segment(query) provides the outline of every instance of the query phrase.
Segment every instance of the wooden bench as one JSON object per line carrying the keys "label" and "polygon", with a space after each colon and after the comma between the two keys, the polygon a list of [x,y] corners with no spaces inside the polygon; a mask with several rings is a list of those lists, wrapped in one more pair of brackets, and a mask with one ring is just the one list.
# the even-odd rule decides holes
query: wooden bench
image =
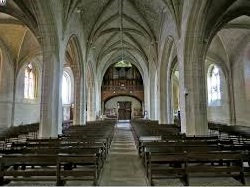
{"label": "wooden bench", "polygon": [[215,151],[219,151],[221,150],[220,147],[214,146],[195,145],[181,145],[177,146],[173,145],[172,146],[168,146],[162,147],[164,146],[158,146],[160,147],[154,146],[152,147],[148,146],[144,148],[144,154],[142,158],[142,159],[147,172],[147,170],[150,160],[150,154],[151,156],[155,154],[157,154],[155,155],[162,154],[181,154],[189,152],[196,152],[200,151],[204,152]]}
{"label": "wooden bench", "polygon": [[[99,166],[99,162],[95,155],[87,154],[82,155],[78,154],[74,155],[75,154],[59,154],[58,157],[57,176],[57,180],[59,184],[61,184],[65,182],[63,181],[70,180],[93,180],[93,185],[97,186],[98,182],[98,179],[100,170]],[[65,169],[65,165],[67,165],[70,164],[76,165],[78,166],[69,170]]]}
{"label": "wooden bench", "polygon": [[[93,149],[77,148],[69,148],[63,149],[55,148],[30,149],[26,149],[21,150],[17,151],[9,152],[1,157],[0,161],[1,169],[0,179],[1,184],[4,184],[6,180],[26,180],[24,181],[56,180],[56,185],[64,185],[64,178],[68,180],[70,179],[75,180],[79,179],[73,177],[80,177],[81,180],[93,180],[94,185],[96,185],[100,172],[102,166],[100,158],[97,150]],[[50,178],[43,178],[48,177]]]}
{"label": "wooden bench", "polygon": [[153,179],[168,178],[179,178],[184,185],[189,185],[189,178],[194,176],[197,177],[232,177],[237,180],[244,184],[245,184],[245,180],[243,162],[243,155],[241,152],[221,151],[211,151],[209,152],[177,152],[173,153],[161,152],[149,152],[147,158],[147,165],[146,170],[150,185],[154,185]]}
{"label": "wooden bench", "polygon": [[[11,180],[18,181],[22,180],[29,181],[38,181],[43,180],[47,181],[50,180],[54,180],[56,181],[57,170],[56,169],[57,159],[56,155],[50,154],[39,155],[29,154],[15,154],[17,155],[11,154],[13,155],[3,155],[0,160],[1,167],[0,168],[1,172],[0,173],[0,184],[2,185],[6,183],[6,179],[8,181],[13,181]],[[25,166],[25,169],[21,169],[21,170],[15,166],[20,165]],[[61,185],[60,183],[56,183],[57,185]]]}
{"label": "wooden bench", "polygon": [[185,185],[189,185],[189,178],[194,176],[197,177],[232,177],[237,180],[241,182],[244,186],[245,184],[245,180],[243,162],[243,154],[240,152],[233,152],[229,151],[227,152],[221,151],[217,151],[219,152],[206,152],[208,153],[200,152],[196,152],[188,153],[187,155],[186,176],[186,181]]}
{"label": "wooden bench", "polygon": [[152,187],[154,184],[153,179],[172,178],[178,178],[182,181],[186,180],[185,179],[185,175],[186,159],[187,158],[185,153],[172,153],[174,154],[168,153],[149,153],[148,156],[148,161],[146,169],[147,176]]}

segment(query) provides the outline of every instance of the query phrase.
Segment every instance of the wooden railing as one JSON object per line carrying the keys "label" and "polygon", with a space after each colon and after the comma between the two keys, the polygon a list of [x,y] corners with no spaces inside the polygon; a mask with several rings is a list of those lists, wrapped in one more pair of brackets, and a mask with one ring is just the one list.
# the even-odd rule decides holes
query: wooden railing
{"label": "wooden railing", "polygon": [[102,86],[102,91],[143,91],[143,85],[126,85],[124,86]]}

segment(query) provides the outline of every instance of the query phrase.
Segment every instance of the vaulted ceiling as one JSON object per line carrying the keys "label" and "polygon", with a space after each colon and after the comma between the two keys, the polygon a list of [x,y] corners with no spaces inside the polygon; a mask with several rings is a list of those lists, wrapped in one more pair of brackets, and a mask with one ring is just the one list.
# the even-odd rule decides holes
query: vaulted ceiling
{"label": "vaulted ceiling", "polygon": [[0,43],[0,47],[4,48],[8,53],[9,56],[12,63],[14,63],[20,68],[24,62],[30,60],[35,56],[41,53],[41,49],[37,39],[29,28],[19,20],[11,16],[4,13],[0,13]]}
{"label": "vaulted ceiling", "polygon": [[[93,57],[88,54],[94,54],[96,65],[104,64],[108,62],[114,63],[122,59],[127,60],[131,62],[135,62],[148,64],[159,52],[158,45],[161,40],[161,30],[163,26],[163,21],[171,22],[175,24],[177,34],[181,29],[182,21],[185,10],[183,10],[184,4],[184,0],[63,0],[54,0],[53,2],[58,3],[59,8],[48,5],[52,9],[53,15],[61,14],[58,10],[62,10],[62,20],[55,20],[58,22],[62,21],[65,26],[61,29],[66,29],[66,26],[73,14],[79,14],[81,22],[79,28],[83,32],[87,42],[87,55]],[[0,11],[7,14],[0,13],[0,22],[1,32],[4,32],[1,37],[12,52],[14,57],[18,57],[17,51],[19,51],[17,45],[39,46],[37,41],[32,44],[30,40],[35,37],[31,34],[32,31],[36,37],[38,30],[38,16],[45,16],[46,9],[44,13],[36,14],[36,5],[48,0],[39,1],[29,0],[8,0],[8,6],[4,7],[0,7]],[[232,37],[235,36],[244,38],[247,33],[249,35],[250,20],[248,16],[242,16],[225,25],[223,30],[217,35],[222,39],[229,50],[234,50],[233,45],[237,43],[231,44],[228,36]],[[214,21],[209,21],[221,16],[234,7],[241,6],[249,2],[246,0],[207,0],[209,27]],[[19,42],[20,37],[24,39]],[[13,16],[8,16],[8,13]],[[20,42],[24,42],[22,45]]]}
{"label": "vaulted ceiling", "polygon": [[115,59],[117,60],[126,59],[139,59],[148,62],[151,53],[156,53],[157,49],[157,45],[155,45],[158,40],[159,32],[161,25],[162,13],[163,9],[166,5],[164,1],[140,0],[93,0],[89,1],[81,1],[77,6],[78,11],[80,12],[84,27],[84,31],[88,38],[89,50],[94,50],[97,59],[97,66],[102,60],[107,61]]}

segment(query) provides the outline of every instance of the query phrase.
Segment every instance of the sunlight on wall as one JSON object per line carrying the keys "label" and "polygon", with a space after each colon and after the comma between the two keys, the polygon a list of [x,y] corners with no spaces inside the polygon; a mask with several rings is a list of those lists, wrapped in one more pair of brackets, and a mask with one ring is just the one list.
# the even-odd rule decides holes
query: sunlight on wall
{"label": "sunlight on wall", "polygon": [[250,46],[248,46],[245,53],[244,58],[244,73],[245,85],[246,99],[249,100],[250,100]]}
{"label": "sunlight on wall", "polygon": [[62,104],[70,104],[71,90],[71,79],[68,73],[64,71],[63,73],[62,84]]}

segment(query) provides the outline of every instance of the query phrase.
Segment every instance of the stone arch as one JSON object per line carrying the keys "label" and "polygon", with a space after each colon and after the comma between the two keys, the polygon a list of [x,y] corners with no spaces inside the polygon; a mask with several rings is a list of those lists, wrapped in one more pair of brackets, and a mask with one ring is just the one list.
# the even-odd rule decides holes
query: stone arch
{"label": "stone arch", "polygon": [[74,116],[73,117],[74,99],[75,101],[74,93],[75,89],[74,91],[75,85],[74,74],[70,66],[67,66],[63,68],[62,83],[62,100],[63,120],[73,120]]}
{"label": "stone arch", "polygon": [[159,67],[160,69],[160,119],[160,123],[173,123],[172,106],[171,107],[172,99],[172,82],[171,84],[172,74],[173,70],[177,62],[176,52],[176,46],[173,37],[169,36],[165,41],[161,63]]}
{"label": "stone arch", "polygon": [[71,113],[73,121],[73,124],[80,124],[82,120],[80,119],[82,118],[81,109],[82,101],[81,103],[82,97],[82,91],[81,87],[82,87],[83,66],[79,41],[76,35],[72,34],[68,39],[65,51],[65,62],[64,67],[68,67],[72,70],[72,74],[74,82],[72,86],[73,93],[72,98]]}
{"label": "stone arch", "polygon": [[[249,36],[243,38],[241,42],[238,42],[238,44],[235,48],[233,53],[229,56],[228,57],[228,63],[231,64],[229,68],[227,67],[226,66],[224,62],[220,61],[219,62],[218,64],[221,68],[226,79],[227,85],[228,86],[229,110],[230,119],[226,122],[229,124],[236,124],[237,122],[237,103],[236,99],[234,86],[234,82],[233,78],[235,73],[232,68],[233,66],[231,63],[235,61],[239,61],[242,57],[239,51],[243,51],[249,40]],[[249,5],[245,7],[244,3],[232,3],[227,10],[225,8],[225,12],[220,16],[216,17],[216,20],[214,20],[212,26],[210,25],[211,29],[208,29],[208,25],[206,25],[206,29],[205,37],[207,51],[205,48],[205,54],[207,55],[207,59],[211,57],[209,53],[208,49],[217,35],[219,31],[221,31],[226,24],[235,19],[245,15],[246,16],[250,16]]]}
{"label": "stone arch", "polygon": [[[37,90],[39,90],[41,86],[41,82],[42,68],[42,64],[39,58],[40,57],[34,57],[34,58],[27,61],[23,63],[22,64],[22,65],[18,71],[16,76],[17,82],[16,87],[21,86],[19,85],[23,84],[24,72],[28,64],[31,64],[32,66],[33,71],[35,76],[35,88],[36,92],[35,94],[35,98],[38,98],[40,95],[40,91]],[[21,93],[17,94],[15,95],[21,95],[19,94]],[[22,95],[23,97],[23,94]]]}
{"label": "stone arch", "polygon": [[[16,94],[17,88],[17,83],[20,71],[22,67],[24,62],[28,60],[34,60],[37,56],[39,54],[29,50],[31,45],[27,45],[23,44],[28,40],[26,37],[27,32],[37,43],[37,45],[33,46],[35,48],[39,46],[36,52],[40,50],[39,36],[38,27],[31,16],[28,15],[27,10],[23,11],[21,4],[18,2],[11,2],[5,9],[1,9],[0,13],[7,16],[11,20],[17,20],[12,24],[8,24],[2,25],[7,31],[5,31],[6,35],[2,35],[0,43],[6,54],[4,56],[4,62],[8,62],[11,66],[12,72],[6,78],[5,76],[4,82],[8,82],[10,76],[13,82],[14,83],[8,85],[8,89],[12,89],[10,90],[8,95],[13,97],[12,99],[8,99],[12,106],[10,107],[12,108],[8,115],[10,118],[6,124],[11,125],[18,125],[21,123],[26,123],[39,122],[40,114],[40,99],[30,102],[23,102],[23,97],[21,102],[17,102],[16,99],[19,96]],[[32,113],[27,112],[20,120],[18,123],[15,119],[16,113],[16,108],[19,108],[15,105],[20,105],[20,109],[21,111],[26,109]],[[20,34],[22,36],[20,40],[17,39],[15,43],[11,42],[12,37],[8,32],[8,29],[12,32]],[[12,49],[18,47],[17,52]],[[6,66],[5,73],[9,71]],[[32,118],[28,119],[28,113]],[[36,95],[38,97],[40,96],[37,92]],[[18,30],[12,29],[18,27]],[[40,81],[42,79],[38,79],[36,82]],[[32,108],[33,105],[36,108]],[[32,117],[36,116],[35,118]],[[34,111],[34,113],[31,112]]]}
{"label": "stone arch", "polygon": [[[127,60],[132,63],[131,64],[135,65],[140,72],[142,76],[143,80],[144,83],[146,78],[146,77],[150,76],[148,74],[148,68],[145,62],[144,61],[140,61],[140,62],[134,58],[133,59],[132,55],[130,56],[125,58],[124,60]],[[112,59],[109,60],[105,62],[107,63],[103,63],[104,65],[102,67],[98,68],[101,72],[97,71],[99,72],[96,73],[100,75],[99,79],[102,80],[104,76],[105,73],[110,66],[115,63],[121,60],[121,57],[117,56],[117,53],[116,55],[115,53],[116,57],[115,55]]]}
{"label": "stone arch", "polygon": [[[41,60],[38,56],[26,61],[22,63],[22,66],[18,69],[17,74],[15,78],[16,81],[13,93],[15,94],[13,97],[15,102],[13,105],[13,109],[12,124],[16,126],[16,125],[32,123],[36,123],[40,121],[40,117],[41,87],[42,77],[41,79],[42,73],[42,64]],[[34,74],[34,98],[25,98],[24,92],[25,88],[25,71],[29,63],[30,64],[32,65],[32,70]],[[28,111],[24,113],[22,111]]]}
{"label": "stone arch", "polygon": [[205,63],[205,57],[207,44],[204,39],[205,22],[207,14],[207,8],[209,3],[206,1],[194,1],[191,7],[184,1],[184,5],[187,9],[187,14],[185,22],[182,22],[184,26],[182,32],[182,36],[181,40],[183,46],[178,46],[177,50],[179,62],[180,82],[180,98],[181,130],[184,133],[192,135],[204,135],[208,133],[206,97],[205,80],[205,73],[204,69]]}
{"label": "stone arch", "polygon": [[[138,118],[136,117],[141,117],[142,109],[143,105],[141,99],[137,97],[133,96],[123,95],[117,95],[119,96],[114,96],[107,98],[104,102],[104,110],[106,111],[105,116],[108,117],[109,117],[107,113],[115,113],[115,117],[116,115],[119,120],[119,114],[118,109],[119,111],[117,104],[118,101],[130,101],[131,103],[131,119]],[[109,107],[106,106],[108,105]]]}
{"label": "stone arch", "polygon": [[[230,124],[230,123],[232,116],[230,108],[229,95],[229,85],[226,76],[225,72],[226,72],[225,68],[221,65],[223,64],[214,60],[210,60],[208,63],[206,60],[206,78],[207,98],[207,111],[208,121],[212,121],[213,122]],[[216,67],[219,69],[220,93],[220,99],[217,101],[210,103],[209,98],[209,94],[211,93],[208,93],[209,89],[208,86],[208,82],[214,67]]]}
{"label": "stone arch", "polygon": [[12,91],[13,93],[14,79],[14,70],[12,62],[6,49],[2,44],[1,46],[1,40],[0,43],[0,100],[4,102],[0,102],[1,113],[0,116],[1,116],[0,127],[10,127],[11,125],[11,119],[13,100],[13,96]]}
{"label": "stone arch", "polygon": [[[222,106],[220,111],[218,107],[214,107],[214,111],[211,106],[208,105],[208,97],[207,100],[207,109],[208,121],[213,121],[214,118],[216,123],[217,122],[225,123],[229,124],[233,124],[235,120],[235,114],[234,103],[235,102],[230,99],[233,95],[231,83],[231,76],[230,57],[228,53],[224,41],[223,43],[223,39],[219,33],[214,36],[214,37],[209,46],[208,49],[205,61],[205,67],[206,79],[205,83],[206,87],[206,90],[208,90],[207,79],[207,73],[211,64],[215,64],[220,69],[221,73],[221,78],[223,85],[222,101],[223,107]],[[223,116],[220,120],[216,119],[216,114],[220,114],[218,113],[222,112],[221,116]],[[212,117],[214,116],[215,118]]]}
{"label": "stone arch", "polygon": [[173,123],[178,122],[179,124],[179,121],[174,121],[178,119],[179,120],[177,117],[178,112],[180,109],[179,103],[180,99],[179,83],[180,81],[178,76],[174,73],[179,72],[178,60],[176,55],[175,57],[171,62],[171,66],[168,68],[170,68],[168,72],[170,77],[168,77],[170,81],[170,82],[168,85],[168,93],[170,97],[169,96],[168,107],[169,119],[169,123]]}
{"label": "stone arch", "polygon": [[[139,71],[142,77],[144,85],[144,101],[143,105],[145,106],[144,109],[148,111],[150,111],[150,88],[145,86],[145,82],[147,82],[150,80],[149,75],[149,69],[147,63],[149,62],[146,62],[141,59],[136,59],[136,57],[134,55],[130,54],[128,55],[123,59],[128,61],[136,67]],[[119,56],[119,53],[115,53],[106,61],[101,61],[104,62],[99,64],[101,64],[97,69],[97,79],[99,83],[98,88],[101,88],[101,86],[105,73],[110,66],[115,63],[121,60],[121,56]],[[102,110],[103,112],[103,108],[102,106]],[[102,105],[103,107],[103,104]]]}
{"label": "stone arch", "polygon": [[210,43],[218,32],[219,31],[229,22],[241,16],[245,15],[250,16],[250,10],[248,6],[242,6],[244,5],[235,8],[232,8],[232,10],[227,12],[220,17],[218,17],[218,20],[214,20],[214,23],[216,23],[212,29],[207,29],[207,32],[205,36],[207,42]]}
{"label": "stone arch", "polygon": [[[101,96],[102,104],[101,102],[102,108],[102,115],[105,111],[104,110],[104,103],[106,99],[113,96],[117,96],[121,95],[126,96],[124,95],[130,96],[134,96],[138,98],[144,103],[145,99],[145,87],[141,85],[145,82],[145,76],[148,76],[148,72],[143,73],[144,71],[139,63],[135,57],[136,56],[131,55],[124,57],[126,58],[120,58],[122,57],[117,54],[114,55],[114,56],[110,58],[112,60],[105,62],[107,63],[103,65],[103,69],[99,70],[96,75],[99,75],[98,82],[98,86],[101,91],[99,92],[103,94]],[[130,82],[131,81],[127,81],[124,83],[125,87],[128,85],[127,90],[121,89],[118,85],[118,81],[116,86],[118,86],[114,92],[109,89],[109,83],[110,85],[114,84],[108,81],[103,82],[106,75],[106,72],[110,70],[109,68],[114,66],[114,65],[122,60],[126,61],[130,63],[132,67],[132,70],[137,72],[136,74],[138,73],[142,79],[138,82],[134,81]],[[134,74],[132,75],[130,76],[134,76]],[[137,86],[134,84],[138,84]],[[102,90],[100,89],[103,88]]]}
{"label": "stone arch", "polygon": [[[207,110],[205,82],[205,78],[206,76],[204,64],[208,49],[216,30],[221,27],[224,23],[229,21],[228,17],[235,18],[238,13],[249,12],[249,8],[245,8],[240,5],[233,2],[221,2],[220,6],[225,6],[225,12],[215,19],[216,11],[211,13],[212,9],[210,5],[213,2],[201,1],[195,1],[192,6],[190,10],[188,17],[187,15],[188,20],[185,32],[185,42],[183,36],[184,48],[178,48],[178,53],[181,59],[183,59],[183,63],[181,63],[181,82],[180,86],[181,90],[181,112],[182,132],[189,134],[208,134],[207,115]],[[191,118],[187,116],[194,116]],[[186,6],[188,5],[184,3]]]}

